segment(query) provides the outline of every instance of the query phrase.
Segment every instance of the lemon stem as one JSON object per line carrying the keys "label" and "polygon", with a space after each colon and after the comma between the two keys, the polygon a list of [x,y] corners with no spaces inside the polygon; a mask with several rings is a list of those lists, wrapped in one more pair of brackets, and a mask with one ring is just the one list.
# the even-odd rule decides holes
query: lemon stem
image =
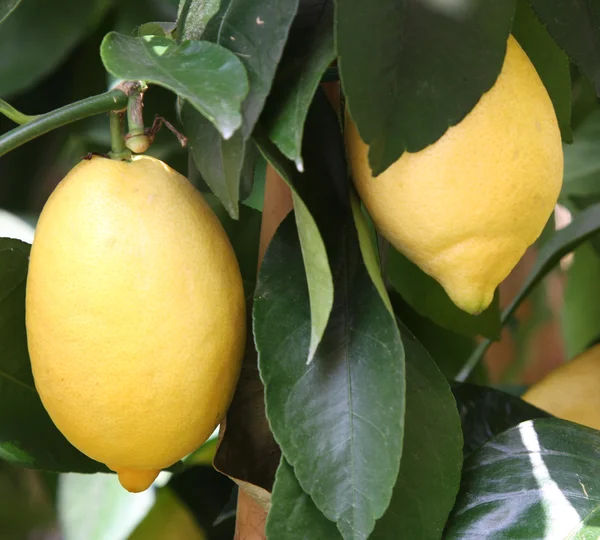
{"label": "lemon stem", "polygon": [[131,156],[131,152],[126,148],[123,130],[123,114],[120,112],[112,111],[110,114],[110,126],[111,146],[111,150],[109,153],[109,158],[116,160],[128,160]]}
{"label": "lemon stem", "polygon": [[0,156],[26,143],[59,127],[91,116],[111,111],[124,109],[127,103],[127,94],[118,88],[108,92],[84,99],[39,116],[16,128],[0,136]]}

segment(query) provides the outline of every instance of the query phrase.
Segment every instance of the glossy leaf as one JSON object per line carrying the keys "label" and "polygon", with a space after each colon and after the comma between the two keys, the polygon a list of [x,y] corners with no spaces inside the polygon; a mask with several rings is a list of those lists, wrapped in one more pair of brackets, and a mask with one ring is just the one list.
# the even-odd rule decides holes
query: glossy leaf
{"label": "glossy leaf", "polygon": [[187,102],[182,106],[181,117],[188,140],[188,145],[196,166],[202,177],[214,194],[218,197],[230,216],[234,219],[239,219],[239,206],[240,180],[244,157],[245,142],[242,137],[240,131],[236,131],[229,139],[225,140],[211,123]]}
{"label": "glossy leaf", "polygon": [[212,122],[225,139],[229,139],[240,126],[242,121],[240,110],[241,103],[248,92],[248,82],[243,65],[235,55],[220,46],[211,43],[198,41],[184,41],[180,45],[167,38],[148,36],[137,38],[111,32],[105,36],[101,46],[101,56],[106,69],[114,76],[130,80],[142,80],[162,86],[176,93],[185,99]]}
{"label": "glossy leaf", "polygon": [[287,158],[294,161],[298,170],[303,171],[302,144],[305,120],[313,97],[323,74],[335,57],[333,34],[333,1],[327,0],[317,10],[316,21],[311,19],[309,28],[297,23],[292,29],[271,93],[268,99],[262,116],[262,120],[270,138]]}
{"label": "glossy leaf", "polygon": [[78,474],[65,474],[60,477],[58,492],[58,516],[65,540],[126,540],[153,507],[155,500],[155,491],[152,487],[143,493],[133,494],[123,489],[116,475],[110,474],[83,475]]}
{"label": "glossy leaf", "polygon": [[492,303],[484,312],[477,316],[468,314],[456,306],[448,296],[441,285],[433,278],[426,274],[422,270],[403,255],[390,246],[387,250],[386,274],[393,287],[414,310],[421,315],[427,317],[440,326],[469,337],[480,335],[496,340],[500,338],[501,327],[497,293]]}
{"label": "glossy leaf", "polygon": [[180,5],[177,24],[178,34],[179,40],[200,40],[207,25],[210,20],[219,10],[221,0],[181,0]]}
{"label": "glossy leaf", "polygon": [[518,538],[553,539],[597,539],[600,523],[598,510],[600,503],[600,432],[580,425],[557,419],[539,419],[524,422],[494,438],[466,459],[460,493],[444,535],[445,540],[477,540]]}
{"label": "glossy leaf", "polygon": [[[404,330],[403,339],[406,349],[406,420],[402,460],[399,473],[390,504],[383,517],[376,523],[375,530],[369,538],[373,540],[395,540],[399,538],[412,538],[422,540],[436,540],[441,538],[442,531],[458,490],[462,463],[460,423],[454,401],[447,383],[421,345]],[[326,519],[319,511],[307,494],[303,492],[290,465],[283,459],[276,476],[272,499],[273,504],[267,523],[267,537],[303,540],[307,538],[334,540],[342,538],[332,522]]]}
{"label": "glossy leaf", "polygon": [[[55,2],[48,2],[44,0],[28,0],[20,3],[10,15],[10,22],[2,25],[0,35],[0,73],[0,97],[7,98],[32,86],[55,69],[82,39],[94,30],[112,3],[108,0],[93,0],[84,3],[77,0],[62,0]],[[46,111],[31,110],[26,112],[33,114]]]}
{"label": "glossy leaf", "polygon": [[571,142],[573,138],[571,127],[571,80],[569,60],[564,51],[560,49],[537,18],[526,0],[517,0],[517,7],[512,32],[534,65],[548,92],[553,103],[562,137],[565,142]]}
{"label": "glossy leaf", "polygon": [[21,1],[22,0],[0,0],[0,24],[14,11]]}
{"label": "glossy leaf", "polygon": [[587,242],[574,251],[574,260],[567,272],[564,293],[564,300],[561,306],[561,329],[566,351],[566,357],[570,359],[581,353],[600,337],[600,281],[598,277],[600,273],[600,257],[598,252]]}
{"label": "glossy leaf", "polygon": [[415,152],[436,141],[451,126],[460,122],[471,110],[483,94],[495,83],[503,62],[516,1],[474,0],[467,2],[445,2],[416,0],[365,2],[361,0],[337,0],[336,5],[336,39],[339,71],[350,112],[363,140],[370,145],[369,162],[376,176],[397,160],[405,150]]}
{"label": "glossy leaf", "polygon": [[546,418],[552,416],[547,413],[515,396],[490,387],[454,382],[451,386],[458,408],[460,415],[464,440],[464,452],[467,456],[482,446],[490,439],[506,430],[515,426],[524,421],[539,418]]}
{"label": "glossy leaf", "polygon": [[88,458],[73,447],[56,428],[45,410],[35,389],[27,348],[25,321],[25,286],[30,246],[20,241],[5,238],[0,240],[0,342],[2,346],[2,354],[0,358],[0,403],[3,413],[0,417],[0,457],[22,466],[57,471],[72,471],[85,472],[108,471],[103,465]]}
{"label": "glossy leaf", "polygon": [[559,46],[566,51],[570,58],[594,84],[597,94],[600,95],[600,5],[594,0],[528,0],[539,18]]}
{"label": "glossy leaf", "polygon": [[266,99],[270,91],[274,76],[286,42],[289,30],[298,7],[298,0],[255,0],[251,2],[243,2],[236,0],[221,0],[219,12],[212,18],[202,36],[203,39],[217,43],[233,52],[243,63],[247,71],[250,89],[242,107],[243,121],[242,134],[245,139],[250,135],[263,108]]}
{"label": "glossy leaf", "polygon": [[424,348],[405,328],[401,326],[402,338],[406,356],[406,376],[407,384],[404,446],[399,474],[388,510],[376,525],[371,540],[394,540],[398,538],[410,538],[426,540],[440,540],[448,516],[453,506],[460,483],[462,464],[462,437],[459,417],[455,402],[446,380]]}
{"label": "glossy leaf", "polygon": [[303,271],[300,244],[293,221],[289,218],[280,226],[268,249],[259,274],[253,316],[261,376],[265,385],[267,412],[272,430],[287,460],[291,463],[304,490],[309,493],[319,509],[336,524],[345,539],[368,538],[377,520],[388,507],[401,456],[404,407],[404,360],[399,333],[394,322],[361,261],[352,222],[347,217],[345,234],[338,238],[339,258],[335,259],[336,299],[325,334],[312,362],[306,365],[306,357],[310,340],[310,316],[306,278]]}

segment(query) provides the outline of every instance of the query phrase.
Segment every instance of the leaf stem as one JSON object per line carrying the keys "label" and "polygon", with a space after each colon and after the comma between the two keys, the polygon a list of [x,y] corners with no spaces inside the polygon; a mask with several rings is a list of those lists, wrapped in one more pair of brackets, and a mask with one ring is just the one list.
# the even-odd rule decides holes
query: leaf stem
{"label": "leaf stem", "polygon": [[115,89],[110,91],[75,102],[40,116],[0,136],[0,156],[52,130],[70,123],[95,115],[115,110],[123,110],[127,104],[127,95],[121,90]]}
{"label": "leaf stem", "polygon": [[4,100],[0,99],[0,114],[4,115],[14,122],[21,125],[31,121],[37,119],[39,115],[27,115],[19,111],[12,106]]}

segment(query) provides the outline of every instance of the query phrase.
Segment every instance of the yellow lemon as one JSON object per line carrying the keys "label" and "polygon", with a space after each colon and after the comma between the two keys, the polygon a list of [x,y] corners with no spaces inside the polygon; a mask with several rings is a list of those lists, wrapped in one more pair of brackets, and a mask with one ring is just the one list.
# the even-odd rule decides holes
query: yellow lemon
{"label": "yellow lemon", "polygon": [[495,84],[460,123],[452,127],[435,143],[416,153],[405,152],[398,161],[377,177],[373,177],[368,162],[368,149],[347,114],[346,142],[353,179],[361,198],[382,235],[395,247],[440,283],[457,306],[470,313],[479,313],[490,304],[496,288],[540,234],[556,203],[562,182],[563,158],[560,133],[552,103],[535,69],[514,38],[510,37],[502,70]]}
{"label": "yellow lemon", "polygon": [[592,428],[600,430],[600,378],[600,345],[596,345],[553,371],[539,382],[531,387],[523,396],[524,400],[560,418],[585,425]]}
{"label": "yellow lemon", "polygon": [[79,450],[117,472],[124,488],[135,492],[145,490],[160,472],[197,448],[211,435],[228,408],[239,374],[245,341],[245,304],[240,271],[232,248],[216,216],[188,180],[159,160],[138,155],[128,162],[95,157],[78,164],[57,187],[42,210],[31,252],[26,292],[26,318],[28,345],[35,383],[45,408],[60,431]]}

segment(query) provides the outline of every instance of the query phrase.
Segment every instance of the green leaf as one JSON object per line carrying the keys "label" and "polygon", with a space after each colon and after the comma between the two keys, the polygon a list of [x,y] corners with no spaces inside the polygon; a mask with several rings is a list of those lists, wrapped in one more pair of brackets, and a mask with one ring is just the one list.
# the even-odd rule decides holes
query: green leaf
{"label": "green leaf", "polygon": [[250,85],[250,90],[242,106],[243,122],[242,133],[245,139],[249,137],[258,119],[270,90],[288,35],[289,30],[298,7],[298,0],[255,0],[251,2],[243,2],[236,0],[222,0],[219,12],[211,19],[203,35],[203,39],[217,43],[233,52],[243,63],[247,71]]}
{"label": "green leaf", "polygon": [[310,340],[310,310],[299,239],[292,218],[287,218],[279,228],[266,253],[259,275],[253,312],[255,339],[259,353],[260,372],[264,383],[268,417],[275,437],[285,457],[293,466],[301,485],[327,517],[336,523],[344,539],[366,539],[389,503],[401,456],[404,408],[404,357],[397,327],[362,263],[351,216],[347,216],[345,226],[337,240],[338,255],[335,259],[336,299],[325,334],[312,362],[307,365],[306,358]]}
{"label": "green leaf", "polygon": [[573,144],[564,146],[564,178],[560,201],[574,211],[579,209],[575,202],[575,198],[583,196],[600,194],[600,154],[598,150],[600,143],[600,109],[596,107],[593,111],[575,130]]}
{"label": "green leaf", "polygon": [[333,1],[326,0],[318,13],[318,21],[307,29],[302,25],[297,30],[293,27],[278,71],[262,117],[262,121],[270,138],[284,155],[295,163],[298,170],[302,171],[304,167],[302,156],[302,141],[304,130],[304,123],[312,100],[324,72],[335,58],[333,35]]}
{"label": "green leaf", "polygon": [[79,474],[66,474],[60,476],[58,491],[58,508],[59,520],[65,540],[126,540],[153,507],[155,500],[155,489],[151,488],[141,493],[133,494],[122,488],[116,475],[110,474],[83,475]]}
{"label": "green leaf", "polygon": [[468,314],[456,306],[448,296],[441,285],[433,278],[425,273],[416,265],[389,245],[387,252],[386,274],[393,287],[414,310],[421,315],[427,317],[440,326],[469,337],[480,335],[496,340],[500,339],[501,330],[498,294],[496,294],[492,303],[484,312],[477,316]]}
{"label": "green leaf", "polygon": [[575,252],[573,262],[567,272],[564,294],[564,300],[561,305],[561,326],[567,358],[573,358],[585,350],[600,337],[600,281],[598,277],[600,273],[600,258],[597,251],[588,243],[581,245]]}
{"label": "green leaf", "polygon": [[71,445],[56,428],[45,410],[35,389],[27,348],[25,321],[25,286],[30,246],[17,240],[2,238],[0,242],[0,340],[2,351],[0,359],[0,406],[3,412],[0,416],[0,457],[22,466],[57,471],[71,471],[86,472],[107,471],[105,466],[86,457]]}
{"label": "green leaf", "polygon": [[228,236],[236,255],[243,281],[246,298],[251,298],[255,289],[258,260],[258,253],[262,213],[245,205],[240,208],[239,220],[234,220],[224,211],[222,206],[215,197],[208,194],[202,194],[219,219]]}
{"label": "green leaf", "polygon": [[569,60],[566,54],[559,48],[535,15],[526,0],[518,0],[512,32],[534,65],[548,92],[553,103],[562,137],[565,142],[572,142],[573,136],[571,128],[571,81]]}
{"label": "green leaf", "polygon": [[570,225],[558,231],[541,247],[534,265],[517,295],[513,299],[511,303],[503,313],[502,320],[506,321],[510,318],[518,306],[528,295],[532,290],[553,268],[561,259],[579,245],[588,239],[600,230],[600,204],[596,204],[575,215]]}
{"label": "green leaf", "polygon": [[19,4],[10,17],[10,24],[3,24],[0,33],[0,51],[4,51],[0,58],[0,97],[7,98],[31,87],[58,66],[84,37],[91,33],[100,22],[111,4],[110,0],[93,0],[85,3],[78,0],[62,0],[55,2],[48,2],[44,0],[28,0]]}
{"label": "green leaf", "polygon": [[600,6],[595,0],[528,0],[538,17],[561,48],[566,51],[570,58],[594,84],[597,94],[600,95]]}
{"label": "green leaf", "polygon": [[324,333],[333,305],[333,280],[325,246],[318,227],[309,209],[296,189],[295,184],[296,171],[289,161],[285,159],[272,143],[264,135],[256,134],[255,139],[256,143],[263,156],[274,168],[291,189],[294,207],[294,214],[300,238],[310,300],[311,318],[311,331],[310,346],[308,352],[308,361],[312,360],[318,345]]}
{"label": "green leaf", "polygon": [[229,139],[241,124],[240,106],[248,91],[248,82],[243,65],[236,56],[222,47],[208,42],[192,41],[185,41],[180,44],[166,38],[147,36],[137,38],[110,32],[103,40],[100,48],[103,63],[108,71],[114,76],[130,80],[142,80],[162,86],[176,93],[186,100],[211,121],[225,139]]}
{"label": "green leaf", "polygon": [[236,131],[229,139],[225,140],[208,120],[187,102],[182,107],[181,116],[191,153],[195,164],[203,178],[214,194],[218,197],[230,216],[234,219],[239,219],[239,202],[241,172],[244,160],[244,151],[245,143],[240,131]]}
{"label": "green leaf", "polygon": [[516,1],[473,0],[468,2],[448,2],[413,0],[401,2],[390,0],[367,2],[360,0],[337,0],[336,5],[336,40],[340,75],[350,112],[363,140],[370,145],[369,162],[376,176],[397,160],[404,151],[416,152],[440,138],[449,126],[456,125],[468,114],[484,93],[493,86],[501,69]]}
{"label": "green leaf", "polygon": [[451,386],[460,415],[464,440],[464,452],[467,456],[482,446],[490,439],[506,430],[515,426],[524,421],[539,418],[546,418],[552,416],[544,411],[524,401],[520,398],[494,388],[466,383],[452,382]]}
{"label": "green leaf", "polygon": [[330,540],[341,540],[342,537],[335,524],[324,516],[315,505],[310,496],[303,491],[294,474],[293,468],[283,457],[276,474],[272,495],[272,506],[267,518],[266,531],[268,539],[305,540],[311,538],[320,538]]}
{"label": "green leaf", "polygon": [[200,40],[205,29],[211,18],[218,13],[221,2],[220,0],[182,0],[180,3],[177,25],[177,33],[180,40]]}
{"label": "green leaf", "polygon": [[[400,538],[427,540],[440,540],[446,520],[454,502],[459,486],[462,463],[460,422],[452,394],[445,379],[420,344],[404,328],[402,335],[406,350],[406,419],[402,461],[390,504],[382,518],[376,523],[375,530],[369,538],[373,540],[396,540]],[[289,463],[282,459],[276,478],[272,496],[273,504],[267,522],[267,534],[269,538],[283,538],[292,540],[309,538],[334,540],[343,538],[333,525],[317,508],[310,497],[302,490]]]}
{"label": "green leaf", "polygon": [[580,425],[557,419],[539,419],[524,422],[494,438],[465,461],[461,489],[444,535],[445,540],[476,540],[530,538],[541,539],[580,540],[597,538],[600,525],[598,509],[600,504],[600,432]]}
{"label": "green leaf", "polygon": [[14,11],[21,1],[22,0],[0,0],[0,24]]}
{"label": "green leaf", "polygon": [[374,540],[395,540],[399,538],[426,540],[439,540],[459,489],[462,465],[462,438],[459,415],[448,383],[422,345],[401,325],[402,341],[404,345],[406,358],[406,404],[404,444],[399,474],[388,510],[377,524],[370,539]]}
{"label": "green leaf", "polygon": [[[475,342],[474,338],[461,335],[437,325],[430,319],[420,315],[404,301],[400,295],[392,292],[390,296],[396,316],[405,324],[427,351],[443,374],[449,379],[453,379],[473,350]],[[484,365],[480,364],[472,379],[474,381],[480,383],[486,383],[487,379]]]}

